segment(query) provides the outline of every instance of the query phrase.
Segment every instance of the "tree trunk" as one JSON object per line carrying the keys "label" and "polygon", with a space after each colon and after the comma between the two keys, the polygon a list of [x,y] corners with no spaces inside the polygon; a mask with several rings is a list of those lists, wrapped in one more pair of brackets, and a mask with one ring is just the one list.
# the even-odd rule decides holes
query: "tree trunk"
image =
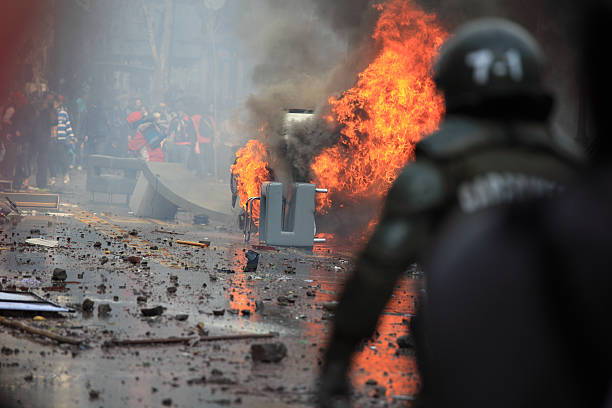
{"label": "tree trunk", "polygon": [[168,89],[170,64],[169,60],[170,56],[174,21],[174,6],[175,0],[165,0],[163,19],[161,44],[158,48],[153,27],[153,22],[145,0],[141,0],[143,11],[147,25],[148,37],[155,66],[153,81],[151,88],[151,99],[154,104],[161,102]]}

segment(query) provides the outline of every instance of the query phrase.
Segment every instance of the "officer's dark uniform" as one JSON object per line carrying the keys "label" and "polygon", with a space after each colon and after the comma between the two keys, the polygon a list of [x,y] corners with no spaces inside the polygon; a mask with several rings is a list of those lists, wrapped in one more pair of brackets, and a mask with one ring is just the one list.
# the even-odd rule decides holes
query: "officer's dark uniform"
{"label": "officer's dark uniform", "polygon": [[557,407],[610,407],[612,384],[612,326],[610,319],[612,284],[612,146],[610,135],[609,99],[612,92],[612,83],[607,66],[607,55],[601,52],[600,38],[608,38],[612,21],[612,5],[605,2],[593,2],[579,5],[587,9],[582,38],[584,79],[587,84],[595,149],[590,159],[592,167],[582,176],[579,183],[561,196],[489,210],[478,214],[453,218],[443,226],[428,258],[427,301],[419,333],[425,333],[428,347],[419,347],[419,355],[424,367],[426,407]]}
{"label": "officer's dark uniform", "polygon": [[405,168],[390,190],[381,219],[372,237],[357,262],[356,269],[347,282],[338,307],[334,327],[321,378],[320,403],[331,405],[329,397],[346,392],[346,374],[351,356],[358,344],[373,333],[379,316],[391,295],[396,282],[409,265],[421,260],[442,221],[454,211],[475,214],[486,209],[535,197],[552,195],[574,181],[581,158],[579,150],[570,140],[564,140],[550,132],[547,122],[553,101],[541,87],[541,60],[537,44],[523,29],[507,21],[487,19],[465,26],[444,46],[436,68],[436,82],[446,97],[447,117],[440,130],[416,145],[416,161]]}

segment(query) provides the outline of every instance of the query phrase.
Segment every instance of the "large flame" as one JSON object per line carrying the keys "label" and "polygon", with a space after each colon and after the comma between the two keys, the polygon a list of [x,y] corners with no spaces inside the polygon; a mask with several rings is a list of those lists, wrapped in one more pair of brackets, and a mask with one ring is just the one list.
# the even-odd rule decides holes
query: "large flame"
{"label": "large flame", "polygon": [[[436,90],[432,77],[434,58],[448,35],[438,22],[435,15],[426,13],[411,0],[388,0],[375,6],[380,14],[372,37],[379,51],[376,58],[359,76],[356,85],[338,98],[330,98],[331,115],[324,117],[328,122],[337,124],[341,134],[333,146],[322,151],[311,163],[312,182],[318,186],[329,189],[329,194],[318,196],[317,210],[325,213],[330,207],[340,208],[366,202],[373,203],[383,197],[400,171],[414,156],[414,147],[417,142],[437,129],[444,112],[443,96]],[[262,142],[252,140],[237,153],[237,162],[232,168],[232,172],[238,175],[238,188],[241,202],[243,206],[248,198],[259,195],[262,182],[271,180],[272,175],[267,165],[269,156],[265,146]],[[376,222],[371,221],[369,230]]]}
{"label": "large flame", "polygon": [[443,96],[436,90],[432,77],[434,59],[447,35],[437,21],[435,15],[426,13],[411,1],[401,0],[391,0],[376,6],[381,12],[373,37],[380,49],[378,56],[359,76],[356,86],[342,94],[340,98],[330,98],[329,102],[336,122],[341,126],[340,139],[335,145],[323,151],[313,162],[311,168],[315,184],[329,189],[330,193],[318,203],[318,209],[324,211],[337,201],[343,204],[384,195],[400,171],[414,155],[414,145],[424,137],[436,130],[444,112]]}
{"label": "large flame", "polygon": [[[261,184],[272,179],[270,170],[268,166],[269,159],[267,150],[265,145],[260,141],[254,139],[249,141],[245,147],[239,150],[236,154],[236,163],[231,167],[231,171],[236,178],[239,197],[241,205],[244,209],[248,199],[252,197],[260,197],[260,192]],[[253,207],[254,218],[258,219],[259,210],[259,206],[257,202]]]}

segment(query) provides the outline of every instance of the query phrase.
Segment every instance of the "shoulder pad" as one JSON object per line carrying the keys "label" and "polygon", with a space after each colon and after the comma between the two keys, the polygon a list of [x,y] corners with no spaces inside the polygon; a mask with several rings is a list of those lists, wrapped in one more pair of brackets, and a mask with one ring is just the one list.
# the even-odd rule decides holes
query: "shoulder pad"
{"label": "shoulder pad", "polygon": [[483,120],[478,121],[466,118],[447,118],[438,131],[420,142],[416,146],[416,157],[424,156],[434,159],[446,159],[463,154],[475,148],[496,143],[504,142],[506,136],[501,128],[493,123]]}
{"label": "shoulder pad", "polygon": [[446,193],[446,183],[441,172],[432,162],[425,160],[419,160],[407,166],[396,180],[388,194],[385,210],[385,215],[407,215],[432,208],[436,207],[444,201]]}

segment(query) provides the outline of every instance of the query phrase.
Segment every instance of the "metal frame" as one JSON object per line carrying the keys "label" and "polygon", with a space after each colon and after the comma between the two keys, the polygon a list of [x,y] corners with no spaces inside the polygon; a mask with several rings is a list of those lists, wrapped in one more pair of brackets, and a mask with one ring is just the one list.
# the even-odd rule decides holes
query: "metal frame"
{"label": "metal frame", "polygon": [[253,202],[257,200],[261,200],[261,197],[252,197],[247,200],[245,214],[246,214],[244,228],[244,234],[245,242],[249,243],[251,235],[251,225],[253,218]]}

